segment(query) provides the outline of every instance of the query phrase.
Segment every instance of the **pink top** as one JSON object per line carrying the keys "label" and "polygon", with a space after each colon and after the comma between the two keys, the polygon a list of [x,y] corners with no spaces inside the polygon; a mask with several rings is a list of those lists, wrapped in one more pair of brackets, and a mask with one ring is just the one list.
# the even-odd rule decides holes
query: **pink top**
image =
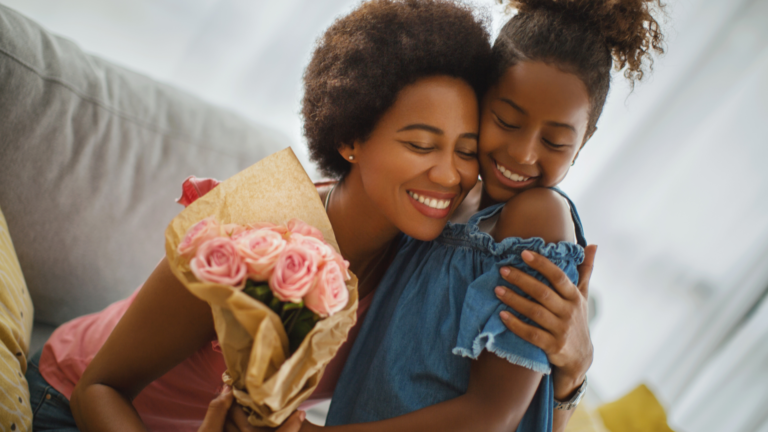
{"label": "pink top", "polygon": [[[158,379],[150,384],[134,399],[133,404],[147,427],[151,430],[180,431],[197,431],[206,412],[208,405],[222,385],[222,374],[227,368],[215,341],[183,361]],[[40,373],[50,385],[70,399],[76,383],[132,302],[141,287],[128,298],[114,303],[100,312],[77,318],[58,327],[45,345],[40,360]],[[349,332],[348,337],[326,369],[316,390],[302,408],[331,397],[362,322],[373,297],[371,293],[359,301],[356,324]],[[184,183],[184,195],[178,201],[187,205],[219,183],[214,180],[189,178]]]}

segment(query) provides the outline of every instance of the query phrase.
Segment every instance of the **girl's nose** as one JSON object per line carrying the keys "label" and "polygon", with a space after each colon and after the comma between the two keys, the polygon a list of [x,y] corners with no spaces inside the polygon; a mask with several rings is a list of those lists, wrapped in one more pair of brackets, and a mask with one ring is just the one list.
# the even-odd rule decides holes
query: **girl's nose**
{"label": "girl's nose", "polygon": [[531,133],[519,140],[512,142],[507,145],[507,152],[516,162],[522,165],[531,165],[535,163],[537,159],[537,155],[536,151],[537,147],[537,139],[536,134]]}
{"label": "girl's nose", "polygon": [[435,183],[446,188],[450,188],[460,183],[460,174],[454,162],[452,153],[445,156],[441,156],[437,162],[429,171],[429,179]]}

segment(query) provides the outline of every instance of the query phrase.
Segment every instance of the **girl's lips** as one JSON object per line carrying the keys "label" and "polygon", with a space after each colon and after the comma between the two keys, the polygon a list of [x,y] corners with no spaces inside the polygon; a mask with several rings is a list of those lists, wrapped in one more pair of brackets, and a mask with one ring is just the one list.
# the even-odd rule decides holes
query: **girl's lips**
{"label": "girl's lips", "polygon": [[[414,190],[409,190],[407,194],[412,204],[419,212],[428,217],[438,219],[446,218],[449,214],[453,205],[453,198],[458,194],[452,193],[440,193],[428,191]],[[421,202],[411,194],[414,193],[426,198],[435,199],[443,201],[450,201],[447,207],[440,209],[434,208]]]}
{"label": "girl's lips", "polygon": [[496,177],[503,186],[514,189],[518,189],[527,187],[531,185],[536,181],[537,177],[532,177],[525,181],[514,181],[506,177],[498,168],[498,164],[495,160],[491,158],[493,165],[493,171]]}

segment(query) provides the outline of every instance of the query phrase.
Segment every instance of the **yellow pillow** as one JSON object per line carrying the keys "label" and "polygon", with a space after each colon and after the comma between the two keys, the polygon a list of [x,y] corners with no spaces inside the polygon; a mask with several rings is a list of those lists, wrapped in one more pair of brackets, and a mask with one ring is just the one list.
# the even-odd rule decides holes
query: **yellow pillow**
{"label": "yellow pillow", "polygon": [[27,359],[33,321],[33,306],[8,230],[8,226],[0,209],[0,376],[0,429],[8,431],[32,431],[32,414],[30,405],[28,384],[24,376],[27,368]]}

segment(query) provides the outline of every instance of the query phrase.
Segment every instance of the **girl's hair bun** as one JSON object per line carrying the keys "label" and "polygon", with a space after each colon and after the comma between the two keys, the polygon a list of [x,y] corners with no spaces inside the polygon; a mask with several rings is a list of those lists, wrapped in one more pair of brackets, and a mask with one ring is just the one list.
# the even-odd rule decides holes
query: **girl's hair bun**
{"label": "girl's hair bun", "polygon": [[589,31],[597,33],[604,41],[613,58],[614,67],[618,72],[626,68],[623,75],[632,82],[642,79],[646,68],[643,62],[647,61],[648,70],[652,69],[653,61],[652,52],[659,54],[664,52],[662,31],[659,23],[653,15],[654,12],[663,12],[664,7],[660,0],[510,0],[508,5],[523,14],[541,11],[557,13],[565,20],[577,23]]}

